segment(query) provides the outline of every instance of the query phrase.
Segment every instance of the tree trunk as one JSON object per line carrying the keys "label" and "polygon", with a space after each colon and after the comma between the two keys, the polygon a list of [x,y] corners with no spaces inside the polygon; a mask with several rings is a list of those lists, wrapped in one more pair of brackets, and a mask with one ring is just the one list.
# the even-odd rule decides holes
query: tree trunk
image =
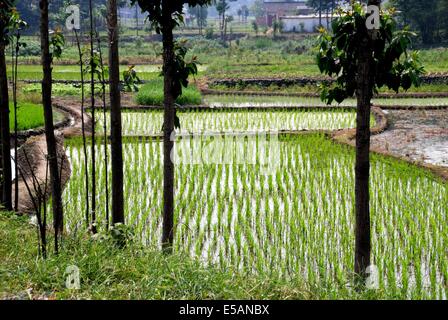
{"label": "tree trunk", "polygon": [[224,43],[225,39],[225,22],[226,10],[224,9],[222,14],[221,21],[221,39]]}
{"label": "tree trunk", "polygon": [[95,133],[95,125],[96,121],[95,116],[95,80],[94,78],[95,72],[93,64],[94,50],[93,39],[94,35],[93,12],[93,0],[90,0],[89,3],[90,27],[90,62],[91,66],[90,70],[91,97],[91,112],[92,116],[91,129],[91,162],[92,166],[91,173],[91,225],[90,229],[93,234],[97,233],[96,220],[96,159],[95,152],[96,148]]}
{"label": "tree trunk", "polygon": [[1,203],[6,210],[12,211],[12,177],[11,156],[11,152],[9,116],[9,104],[7,70],[6,64],[5,49],[4,43],[0,43],[0,112],[1,116],[0,120],[1,132],[1,148],[2,170],[2,182],[1,180],[2,194]]}
{"label": "tree trunk", "polygon": [[[164,168],[163,223],[162,248],[166,253],[172,253],[174,226],[174,165],[171,159],[171,152],[174,146],[174,141],[170,138],[174,130],[174,122],[175,114],[174,105],[175,101],[173,93],[174,71],[174,65],[175,55],[174,50],[173,25],[165,25],[163,32],[163,61],[164,83],[164,114],[163,137]],[[165,21],[170,21],[171,14],[169,13],[169,9],[164,7],[164,11]]]}
{"label": "tree trunk", "polygon": [[14,43],[13,48],[12,64],[13,66],[12,70],[13,80],[13,94],[14,116],[14,152],[15,174],[15,178],[14,185],[15,183],[14,196],[14,210],[18,211],[19,193],[19,176],[17,159],[18,151],[18,116],[17,118],[18,113],[17,88],[18,66],[18,58],[20,46],[19,45],[19,40],[20,36],[19,32],[17,32]]}
{"label": "tree trunk", "polygon": [[370,67],[370,58],[368,41],[366,38],[364,43],[360,44],[362,51],[358,61],[357,90],[356,94],[357,98],[357,117],[356,140],[356,157],[355,182],[356,231],[355,258],[355,274],[363,276],[367,267],[370,265],[370,253],[371,249],[370,236],[369,188],[369,181],[370,163],[369,159],[370,141],[370,108],[371,98]]}
{"label": "tree trunk", "polygon": [[48,7],[48,0],[40,0],[40,6],[41,18],[40,29],[43,73],[42,88],[42,98],[44,110],[45,130],[48,158],[50,171],[50,175],[52,195],[52,201],[55,236],[55,252],[58,253],[59,248],[58,244],[59,238],[62,234],[63,230],[63,211],[61,195],[62,190],[58,164],[56,142],[54,131],[52,101],[51,95],[52,93],[52,58],[49,49],[49,30]]}
{"label": "tree trunk", "polygon": [[123,179],[123,161],[122,138],[122,125],[121,108],[120,85],[118,38],[117,4],[117,0],[108,0],[108,26],[109,48],[109,70],[110,98],[111,110],[110,114],[111,120],[111,151],[112,173],[112,224],[125,223],[124,214]]}
{"label": "tree trunk", "polygon": [[81,89],[81,126],[83,146],[85,173],[84,180],[85,178],[85,193],[86,191],[85,202],[86,207],[85,216],[86,228],[89,228],[90,223],[89,222],[90,209],[89,203],[90,199],[89,194],[89,176],[88,161],[87,146],[85,128],[85,120],[84,115],[85,107],[84,109],[85,92],[84,87],[85,83],[84,78],[84,67],[83,56],[80,42],[77,30],[74,30],[75,34],[76,40],[80,62]]}
{"label": "tree trunk", "polygon": [[319,27],[323,26],[322,25],[322,0],[320,0],[319,3]]}
{"label": "tree trunk", "polygon": [[135,18],[136,26],[136,34],[137,38],[139,36],[138,21],[138,6],[136,3],[136,14]]}
{"label": "tree trunk", "polygon": [[[355,213],[356,217],[355,228],[355,262],[354,269],[355,273],[362,282],[367,278],[366,268],[370,266],[371,256],[371,236],[370,217],[369,194],[370,162],[370,119],[372,92],[374,84],[372,74],[375,71],[371,69],[372,49],[372,39],[374,30],[359,42],[359,54],[357,64],[357,74],[356,78],[357,86],[356,94],[357,98],[357,117],[356,140],[356,156],[355,179]],[[369,0],[368,5],[380,5],[380,1]]]}

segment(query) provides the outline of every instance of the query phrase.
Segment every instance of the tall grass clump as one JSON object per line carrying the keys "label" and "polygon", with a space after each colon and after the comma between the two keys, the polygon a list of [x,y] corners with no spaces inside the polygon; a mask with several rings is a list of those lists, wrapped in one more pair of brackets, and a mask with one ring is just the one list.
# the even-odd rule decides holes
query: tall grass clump
{"label": "tall grass clump", "polygon": [[[139,91],[136,96],[136,102],[140,105],[162,106],[164,101],[163,83],[162,79],[156,79],[150,81],[141,87]],[[202,99],[200,91],[193,84],[188,87],[183,89],[183,93],[175,102],[180,105],[199,105],[202,103]]]}

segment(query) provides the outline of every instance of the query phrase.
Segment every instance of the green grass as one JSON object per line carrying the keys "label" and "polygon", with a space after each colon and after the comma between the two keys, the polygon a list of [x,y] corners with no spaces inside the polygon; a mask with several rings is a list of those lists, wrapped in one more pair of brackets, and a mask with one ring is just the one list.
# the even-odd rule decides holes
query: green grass
{"label": "green grass", "polygon": [[[19,103],[18,106],[17,119],[18,117],[18,130],[21,131],[45,126],[44,125],[44,117],[43,106],[31,103]],[[9,114],[10,122],[10,129],[12,133],[14,130],[14,110],[13,105],[14,104],[10,103],[10,116]],[[63,115],[58,112],[54,112],[54,121],[57,122],[63,120]]]}
{"label": "green grass", "polygon": [[[137,103],[140,105],[146,105],[159,106],[163,105],[164,98],[163,85],[163,79],[155,79],[144,85],[140,89],[135,98]],[[190,84],[188,88],[183,88],[183,92],[181,96],[176,100],[176,103],[182,105],[200,105],[202,101],[201,93],[199,91],[195,86]]]}
{"label": "green grass", "polygon": [[[343,296],[335,296],[334,290],[323,284],[317,288],[306,286],[300,279],[300,275],[287,280],[274,277],[255,277],[240,272],[233,268],[223,269],[216,266],[205,267],[198,261],[181,254],[170,256],[162,255],[159,251],[133,244],[123,249],[118,249],[109,241],[97,241],[85,234],[65,237],[63,251],[57,256],[52,253],[46,261],[38,257],[35,227],[31,226],[27,217],[18,217],[10,213],[0,212],[0,298],[29,299],[202,299],[290,299],[381,298],[381,293],[366,292],[361,294],[342,288]],[[81,286],[80,290],[70,290],[65,287],[66,275],[66,267],[76,265],[80,269]]]}
{"label": "green grass", "polygon": [[[53,68],[53,80],[76,80],[80,81],[81,79],[79,66],[75,64],[69,65],[55,65]],[[18,70],[18,80],[42,80],[42,67],[39,65],[19,65]],[[142,65],[135,67],[141,80],[150,80],[158,77],[160,73],[160,66],[156,65],[151,65],[147,66]],[[120,66],[120,70],[121,72],[127,69],[127,66]],[[88,75],[85,79],[88,80]]]}
{"label": "green grass", "polygon": [[[254,146],[243,140],[229,140],[226,150],[232,155],[230,164],[214,138],[203,138],[198,141],[187,139],[176,143],[175,251],[178,256],[187,253],[193,259],[201,260],[204,266],[216,266],[223,269],[234,268],[253,277],[280,279],[284,281],[300,275],[307,288],[332,288],[332,295],[339,298],[347,296],[346,290],[352,276],[354,233],[354,149],[335,144],[322,135],[281,136],[278,149],[269,149],[267,158],[254,157]],[[379,271],[379,289],[374,293],[383,297],[397,299],[446,299],[448,272],[445,243],[448,239],[446,229],[447,185],[424,170],[409,164],[372,154],[371,206],[372,218],[372,258]],[[124,188],[126,220],[128,225],[132,226],[139,241],[150,247],[158,246],[161,237],[162,183],[162,143],[129,138],[124,146],[125,176]],[[68,153],[75,173],[64,192],[66,207],[66,225],[71,231],[84,229],[83,217],[85,190],[83,176],[85,169],[80,143],[76,141],[68,144]],[[102,148],[97,148],[98,214],[100,226],[104,218],[104,187],[105,173],[111,170],[104,167]]]}

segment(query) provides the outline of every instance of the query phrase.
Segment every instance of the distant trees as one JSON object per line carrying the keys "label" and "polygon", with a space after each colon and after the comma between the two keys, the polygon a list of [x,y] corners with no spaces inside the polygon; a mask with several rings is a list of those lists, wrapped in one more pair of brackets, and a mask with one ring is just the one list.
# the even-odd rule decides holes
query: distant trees
{"label": "distant trees", "polygon": [[197,73],[197,67],[194,59],[187,63],[185,57],[187,50],[182,44],[174,41],[173,29],[183,20],[183,10],[185,3],[194,6],[198,5],[202,6],[210,4],[212,0],[134,0],[133,3],[137,2],[143,11],[149,13],[148,18],[152,26],[156,32],[162,34],[163,40],[163,64],[164,86],[164,111],[163,134],[164,175],[163,196],[163,215],[162,246],[164,251],[168,253],[172,253],[172,248],[174,236],[174,164],[171,158],[171,153],[174,146],[173,136],[175,128],[175,122],[179,121],[176,115],[175,104],[176,99],[182,94],[182,87],[188,86],[188,78],[190,74]]}
{"label": "distant trees", "polygon": [[422,44],[431,45],[439,42],[443,40],[448,40],[448,21],[447,17],[448,13],[448,1],[444,0],[427,0],[423,1],[419,0],[391,0],[391,5],[396,7],[399,11],[399,15],[403,24],[408,25],[414,30],[418,31],[421,37]]}
{"label": "distant trees", "polygon": [[237,12],[239,19],[240,22],[247,23],[247,20],[249,16],[250,12],[248,7],[246,6],[248,5],[243,5],[242,7],[237,10]]}
{"label": "distant trees", "polygon": [[[379,29],[367,28],[367,19],[372,17],[364,12],[363,7],[360,2],[353,2],[352,8],[345,12],[333,22],[333,28],[332,33],[323,32],[319,39],[318,65],[322,73],[336,77],[336,83],[329,88],[324,88],[321,95],[323,100],[330,104],[334,101],[340,103],[349,97],[356,96],[357,100],[355,190],[355,256],[354,271],[361,279],[365,279],[371,259],[371,240],[369,194],[370,164],[369,154],[370,148],[370,126],[371,100],[375,92],[380,88],[385,86],[398,92],[400,88],[407,90],[413,85],[420,85],[419,77],[424,71],[419,62],[417,53],[407,53],[411,41],[412,33],[405,31],[396,31],[396,23],[390,12],[383,11],[380,17],[381,21]],[[380,6],[381,0],[369,0],[367,4]]]}
{"label": "distant trees", "polygon": [[326,23],[328,29],[330,21],[329,16],[329,15],[332,16],[334,11],[338,5],[338,1],[334,0],[308,0],[307,5],[313,8],[319,15],[319,24],[322,25],[322,16],[325,12],[326,16]]}
{"label": "distant trees", "polygon": [[259,18],[264,17],[266,13],[265,10],[263,3],[263,0],[255,0],[254,2],[249,9],[252,14],[257,18]]}
{"label": "distant trees", "polygon": [[[79,5],[81,9],[81,20],[87,20],[89,15],[88,8],[88,0],[53,0],[49,2],[49,19],[50,27],[54,28],[59,25],[63,25],[65,18],[65,8],[68,4]],[[18,0],[16,3],[17,10],[21,13],[22,18],[30,25],[29,31],[32,32],[38,31],[39,27],[39,0]],[[98,18],[97,22],[101,22],[102,26],[104,25],[104,20],[106,9],[107,0],[96,0],[94,8],[95,13]],[[117,6],[122,7],[126,6],[129,0],[117,0]],[[88,29],[88,25],[84,24],[81,26],[82,30]]]}
{"label": "distant trees", "polygon": [[201,5],[191,6],[191,4],[188,8],[188,12],[193,19],[195,20],[197,25],[199,29],[199,34],[202,35],[203,28],[207,26],[208,11],[208,7],[206,6],[199,6]]}
{"label": "distant trees", "polygon": [[216,9],[218,12],[220,20],[220,24],[221,40],[224,41],[226,40],[227,27],[229,20],[229,19],[226,13],[230,8],[230,2],[234,2],[238,0],[216,0]]}

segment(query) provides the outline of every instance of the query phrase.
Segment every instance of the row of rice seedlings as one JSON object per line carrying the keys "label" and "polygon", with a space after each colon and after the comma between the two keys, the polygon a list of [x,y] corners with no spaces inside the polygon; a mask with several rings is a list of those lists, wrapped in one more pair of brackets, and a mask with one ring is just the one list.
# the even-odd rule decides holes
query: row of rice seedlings
{"label": "row of rice seedlings", "polygon": [[[354,110],[345,109],[325,110],[307,109],[285,110],[279,110],[267,109],[247,112],[235,110],[193,111],[183,111],[178,113],[182,129],[176,131],[182,133],[227,132],[263,131],[300,130],[334,130],[355,127],[356,118],[356,114]],[[148,111],[140,112],[125,112],[122,114],[123,128],[124,135],[130,136],[141,135],[151,135],[161,133],[163,121],[163,112],[159,111]],[[98,127],[102,127],[102,117],[98,116]],[[372,115],[372,125],[374,125],[375,121]]]}
{"label": "row of rice seedlings", "polygon": [[[300,276],[311,285],[332,284],[337,288],[349,283],[353,261],[354,151],[349,148],[333,144],[321,135],[291,136],[280,139],[280,164],[271,174],[265,175],[260,163],[176,164],[176,226],[175,245],[177,250],[225,268],[231,265],[250,273],[275,275],[285,277]],[[378,268],[380,289],[390,297],[447,299],[448,263],[446,247],[447,239],[447,185],[414,166],[372,155],[372,188],[371,192],[373,253],[373,262]],[[162,202],[162,143],[157,142],[135,142],[125,144],[125,191],[127,223],[133,226],[138,237],[147,245],[157,246],[160,242]],[[69,230],[81,224],[83,208],[83,174],[77,174],[72,177],[64,194]],[[68,153],[75,173],[85,170],[79,145],[68,145]],[[101,151],[98,155],[99,186],[104,182]],[[99,204],[103,203],[104,195],[99,191]],[[186,152],[189,148],[178,148],[178,153]],[[192,141],[181,141],[176,144],[188,143],[191,148]],[[97,212],[105,212],[101,206]]]}
{"label": "row of rice seedlings", "polygon": [[[322,102],[319,97],[304,97],[282,96],[243,95],[207,95],[204,99],[205,102],[212,107],[239,107],[243,108],[250,107],[270,107],[274,106],[295,107],[313,107],[326,106],[326,103]],[[372,101],[374,105],[387,106],[393,106],[397,105],[404,106],[430,106],[435,107],[448,105],[448,98],[376,98]],[[355,99],[347,99],[340,104],[333,102],[331,106],[348,107],[355,107],[357,104]]]}

